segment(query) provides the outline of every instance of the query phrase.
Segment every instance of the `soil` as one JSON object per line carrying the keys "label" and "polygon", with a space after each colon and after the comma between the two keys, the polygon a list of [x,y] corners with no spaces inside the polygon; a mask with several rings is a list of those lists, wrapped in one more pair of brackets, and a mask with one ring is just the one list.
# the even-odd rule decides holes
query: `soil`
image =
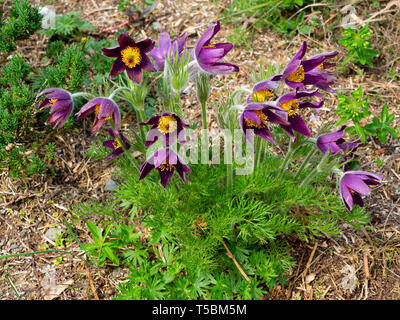
{"label": "soil", "polygon": [[[336,238],[327,237],[308,243],[292,240],[292,255],[298,264],[287,276],[288,284],[275,287],[264,299],[341,300],[400,299],[400,142],[391,138],[384,145],[373,139],[358,150],[365,171],[383,173],[383,183],[373,189],[370,196],[365,199],[366,208],[371,215],[371,221],[365,229],[357,230],[343,224],[343,233]],[[48,134],[45,139],[56,144],[56,154],[52,164],[60,173],[56,179],[49,175],[9,179],[7,171],[2,171],[0,178],[0,255],[48,249],[67,250],[81,257],[85,256],[76,242],[56,243],[45,235],[49,228],[68,230],[64,220],[71,221],[73,205],[92,200],[107,200],[113,193],[104,190],[105,184],[112,176],[114,168],[104,161],[93,161],[85,155],[95,138],[90,133],[90,120],[85,120],[82,126],[72,130]],[[59,264],[60,253],[55,252],[0,260],[0,300],[30,299],[35,300],[51,299],[72,300],[112,299],[117,292],[117,287],[129,271],[109,265],[100,269],[90,268],[77,257],[63,255]],[[379,9],[374,8],[371,1],[354,1],[355,13],[361,24],[369,21],[373,33],[371,43],[380,53],[373,67],[365,67],[363,74],[355,72],[356,67],[350,68],[346,77],[341,72],[334,88],[346,94],[361,86],[369,99],[372,111],[376,116],[385,103],[396,116],[394,126],[400,123],[399,101],[400,97],[399,82],[387,74],[394,69],[400,76],[400,18],[395,1],[379,1]],[[288,39],[273,30],[261,30],[245,44],[234,48],[227,58],[240,66],[241,72],[223,77],[223,84],[218,78],[211,97],[215,102],[222,97],[225,89],[234,90],[243,86],[249,88],[250,71],[261,62],[265,64],[275,62],[285,65],[305,39],[309,44],[308,56],[321,52],[339,50],[339,60],[346,56],[346,49],[331,40],[333,32],[340,34],[340,11],[346,3],[335,2],[330,8],[330,17],[324,21],[318,12],[318,5],[309,7],[305,19],[319,18],[322,26],[311,37],[301,34]],[[159,32],[150,27],[156,21],[176,36],[189,31],[188,47],[194,47],[196,40],[209,26],[222,17],[222,12],[230,3],[226,0],[218,1],[218,6],[209,1],[177,1],[160,1],[155,9],[140,26],[129,27],[129,33],[136,39],[152,38],[157,41]],[[29,1],[34,4],[51,5],[58,14],[80,10],[81,17],[90,21],[96,28],[88,34],[100,38],[115,39],[115,28],[128,20],[127,15],[118,10],[118,1],[68,0],[57,1]],[[36,66],[41,66],[45,48],[49,39],[36,33],[32,39],[22,42],[18,49]],[[329,94],[321,111],[321,119],[309,122],[314,135],[323,121],[336,120],[337,95]],[[201,121],[201,111],[194,94],[184,96],[184,109],[189,110],[189,119]],[[234,31],[235,23],[223,24],[215,39],[223,41]],[[82,242],[89,239],[87,228],[77,223],[74,228]],[[254,27],[254,17],[237,16],[236,22],[246,27]],[[216,127],[216,115],[210,104],[208,112],[212,125]],[[49,290],[49,274],[55,274],[56,290]],[[378,157],[385,163],[380,167],[374,162]],[[133,1],[139,6],[141,1]],[[123,127],[129,124],[125,120]]]}

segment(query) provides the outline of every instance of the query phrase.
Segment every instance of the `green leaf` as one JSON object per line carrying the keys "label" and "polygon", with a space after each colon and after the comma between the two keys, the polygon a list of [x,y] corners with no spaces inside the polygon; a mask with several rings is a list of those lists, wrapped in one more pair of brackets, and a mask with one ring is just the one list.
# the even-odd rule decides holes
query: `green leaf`
{"label": "green leaf", "polygon": [[380,131],[379,133],[378,131],[378,138],[381,143],[385,143],[387,140],[387,136],[385,132],[384,131]]}
{"label": "green leaf", "polygon": [[103,241],[102,233],[102,229],[94,224],[90,221],[87,221],[86,224],[90,232],[92,233],[94,242],[98,245],[102,245]]}
{"label": "green leaf", "polygon": [[118,257],[115,254],[111,248],[107,247],[103,247],[103,250],[106,256],[114,263],[118,265],[119,265],[120,262]]}

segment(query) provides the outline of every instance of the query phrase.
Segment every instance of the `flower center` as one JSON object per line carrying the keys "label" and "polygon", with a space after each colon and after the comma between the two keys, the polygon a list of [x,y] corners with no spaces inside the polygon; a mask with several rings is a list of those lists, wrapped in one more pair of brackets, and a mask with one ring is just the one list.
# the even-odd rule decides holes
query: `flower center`
{"label": "flower center", "polygon": [[253,101],[256,102],[262,102],[272,100],[274,96],[274,93],[268,89],[262,89],[258,91],[255,91],[252,95]]}
{"label": "flower center", "polygon": [[207,45],[202,47],[203,48],[215,48],[215,45],[211,44]]}
{"label": "flower center", "polygon": [[122,147],[122,146],[118,139],[115,139],[113,143],[113,146],[115,150]]}
{"label": "flower center", "polygon": [[177,122],[174,116],[168,115],[166,116],[162,116],[158,121],[158,125],[157,127],[160,132],[166,134],[174,132],[177,128]]}
{"label": "flower center", "polygon": [[[100,114],[101,103],[100,103],[96,105],[95,108],[95,114],[98,118],[99,112]],[[111,119],[111,114],[110,116],[105,118],[105,120],[107,120]]]}
{"label": "flower center", "polygon": [[324,70],[322,69],[324,69],[323,64],[322,62],[321,64],[316,67],[317,68]]}
{"label": "flower center", "polygon": [[302,65],[301,64],[297,71],[294,72],[290,74],[287,78],[287,80],[294,82],[302,82],[304,80],[305,76],[304,69]]}
{"label": "flower center", "polygon": [[59,100],[57,99],[50,99],[49,101],[52,105]]}
{"label": "flower center", "polygon": [[291,99],[293,100],[289,100],[282,103],[280,103],[281,107],[288,112],[288,116],[292,116],[291,117],[295,116],[298,112],[299,106],[298,99]]}
{"label": "flower center", "polygon": [[161,171],[172,171],[173,167],[169,162],[167,157],[159,167],[160,170],[161,168]]}
{"label": "flower center", "polygon": [[347,189],[349,190],[351,194],[356,194],[357,192],[350,188]]}
{"label": "flower center", "polygon": [[123,63],[127,66],[127,67],[132,68],[136,66],[141,62],[142,58],[140,53],[140,49],[137,47],[131,47],[129,46],[121,51],[121,55]]}
{"label": "flower center", "polygon": [[265,127],[265,122],[269,121],[268,120],[268,117],[260,110],[254,110],[254,111],[257,115],[261,121],[261,124],[257,124],[257,123],[250,119],[245,119],[245,124],[249,127],[261,128]]}

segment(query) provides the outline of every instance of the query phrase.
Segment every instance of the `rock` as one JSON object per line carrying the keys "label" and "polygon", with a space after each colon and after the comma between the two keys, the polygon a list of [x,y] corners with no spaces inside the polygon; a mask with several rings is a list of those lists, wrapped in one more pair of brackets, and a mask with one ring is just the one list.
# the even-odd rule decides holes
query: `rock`
{"label": "rock", "polygon": [[156,22],[153,22],[151,26],[154,31],[160,31],[162,27],[162,26],[159,22],[155,21]]}
{"label": "rock", "polygon": [[117,186],[116,185],[115,181],[114,181],[111,179],[109,179],[106,183],[104,189],[106,191],[115,191]]}
{"label": "rock", "polygon": [[45,235],[48,239],[52,241],[56,241],[56,240],[58,236],[58,234],[63,233],[61,232],[63,231],[58,228],[50,228],[46,231]]}
{"label": "rock", "polygon": [[18,245],[17,244],[13,244],[10,246],[10,250],[17,249],[18,247]]}

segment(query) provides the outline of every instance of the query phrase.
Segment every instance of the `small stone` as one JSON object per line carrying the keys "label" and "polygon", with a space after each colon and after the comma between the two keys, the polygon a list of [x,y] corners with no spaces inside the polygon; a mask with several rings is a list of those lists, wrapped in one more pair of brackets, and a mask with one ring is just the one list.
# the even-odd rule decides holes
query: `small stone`
{"label": "small stone", "polygon": [[152,23],[152,28],[154,31],[158,31],[161,30],[162,26],[159,22],[156,21]]}
{"label": "small stone", "polygon": [[56,241],[56,240],[58,236],[58,234],[62,233],[62,231],[58,228],[50,228],[46,231],[45,235],[48,239],[52,241]]}
{"label": "small stone", "polygon": [[17,244],[13,244],[10,246],[10,250],[17,249],[18,247],[18,245]]}
{"label": "small stone", "polygon": [[115,191],[117,187],[115,181],[114,181],[111,179],[109,179],[106,183],[104,189],[106,191]]}

